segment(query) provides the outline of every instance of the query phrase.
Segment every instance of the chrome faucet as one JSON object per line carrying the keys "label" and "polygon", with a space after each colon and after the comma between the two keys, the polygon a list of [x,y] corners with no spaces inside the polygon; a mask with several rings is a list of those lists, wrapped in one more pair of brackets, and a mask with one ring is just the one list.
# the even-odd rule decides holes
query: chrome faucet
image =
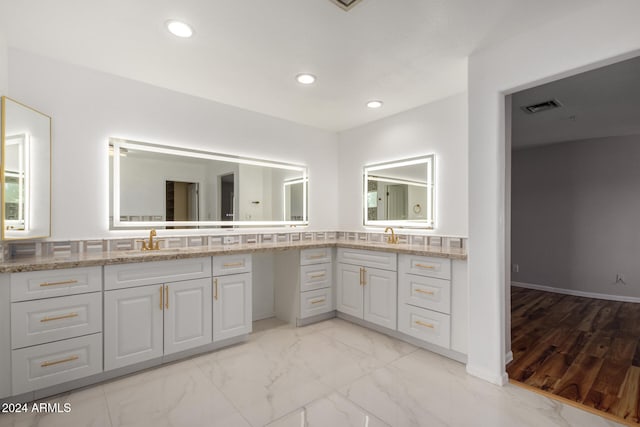
{"label": "chrome faucet", "polygon": [[144,251],[157,250],[161,249],[159,247],[159,242],[163,240],[162,239],[158,239],[154,240],[154,238],[157,234],[156,230],[155,229],[151,229],[150,231],[149,238],[148,242],[143,239],[141,240],[137,240],[137,242],[141,242],[142,244],[141,250]]}
{"label": "chrome faucet", "polygon": [[392,227],[386,227],[384,231],[384,233],[387,233],[389,230],[391,233],[387,238],[387,243],[392,244],[398,244],[398,237],[396,236]]}

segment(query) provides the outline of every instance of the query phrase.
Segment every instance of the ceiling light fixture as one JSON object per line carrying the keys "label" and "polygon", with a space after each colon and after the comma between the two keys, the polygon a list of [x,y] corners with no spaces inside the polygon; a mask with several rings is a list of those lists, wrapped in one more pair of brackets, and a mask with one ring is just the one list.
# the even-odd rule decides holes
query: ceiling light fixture
{"label": "ceiling light fixture", "polygon": [[309,85],[314,83],[316,81],[316,77],[314,75],[306,73],[301,73],[296,76],[296,80],[300,83],[305,85]]}
{"label": "ceiling light fixture", "polygon": [[166,26],[169,32],[178,37],[185,38],[190,38],[193,34],[193,29],[187,24],[183,22],[175,20],[170,20],[166,22]]}
{"label": "ceiling light fixture", "polygon": [[375,109],[382,107],[383,103],[382,101],[378,100],[372,100],[368,102],[366,104],[368,108]]}

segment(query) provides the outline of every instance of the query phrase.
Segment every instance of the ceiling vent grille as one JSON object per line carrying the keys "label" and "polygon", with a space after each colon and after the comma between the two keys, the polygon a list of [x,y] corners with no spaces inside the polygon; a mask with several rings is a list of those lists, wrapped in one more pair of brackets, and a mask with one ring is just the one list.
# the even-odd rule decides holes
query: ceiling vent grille
{"label": "ceiling vent grille", "polygon": [[528,113],[532,114],[557,108],[561,107],[563,105],[556,99],[552,99],[550,100],[535,104],[521,107],[521,109]]}
{"label": "ceiling vent grille", "polygon": [[337,5],[344,10],[347,11],[351,9],[362,0],[331,0],[333,3]]}

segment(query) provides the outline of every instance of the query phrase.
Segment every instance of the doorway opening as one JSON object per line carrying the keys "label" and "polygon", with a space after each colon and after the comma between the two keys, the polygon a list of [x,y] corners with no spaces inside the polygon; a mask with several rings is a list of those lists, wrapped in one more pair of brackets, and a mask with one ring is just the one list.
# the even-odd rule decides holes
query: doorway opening
{"label": "doorway opening", "polygon": [[[219,176],[220,200],[219,207],[220,205],[220,221],[234,221],[235,217],[235,173],[231,173]],[[231,228],[231,225],[224,225],[220,228]]]}
{"label": "doorway opening", "polygon": [[[199,221],[199,184],[192,182],[171,181],[167,180],[165,185],[166,189],[166,221]],[[166,229],[189,228],[184,226],[171,226]]]}
{"label": "doorway opening", "polygon": [[511,381],[620,421],[640,425],[640,236],[635,230],[640,212],[640,73],[640,61],[637,57],[515,93],[507,97],[507,121],[510,125],[507,141],[507,202],[511,236],[507,251],[510,267],[510,300],[506,303],[511,322],[511,347],[513,359],[506,367]]}

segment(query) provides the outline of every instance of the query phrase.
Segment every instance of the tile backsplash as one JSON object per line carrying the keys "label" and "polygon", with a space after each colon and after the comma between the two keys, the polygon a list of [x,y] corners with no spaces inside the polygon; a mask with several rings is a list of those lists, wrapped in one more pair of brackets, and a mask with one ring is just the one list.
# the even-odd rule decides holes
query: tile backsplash
{"label": "tile backsplash", "polygon": [[[197,247],[201,246],[212,247],[227,245],[246,244],[246,245],[311,241],[341,240],[346,241],[382,243],[386,240],[383,232],[319,231],[315,232],[308,231],[302,232],[277,232],[222,235],[184,236],[157,237],[162,248]],[[89,255],[105,252],[140,250],[142,237],[136,238],[99,239],[68,241],[37,241],[5,242],[1,244],[2,261],[7,261],[12,259],[38,256],[67,257],[79,254]],[[467,238],[443,236],[403,234],[401,230],[397,235],[400,244],[409,244],[421,247],[436,247],[458,249],[467,249]]]}

